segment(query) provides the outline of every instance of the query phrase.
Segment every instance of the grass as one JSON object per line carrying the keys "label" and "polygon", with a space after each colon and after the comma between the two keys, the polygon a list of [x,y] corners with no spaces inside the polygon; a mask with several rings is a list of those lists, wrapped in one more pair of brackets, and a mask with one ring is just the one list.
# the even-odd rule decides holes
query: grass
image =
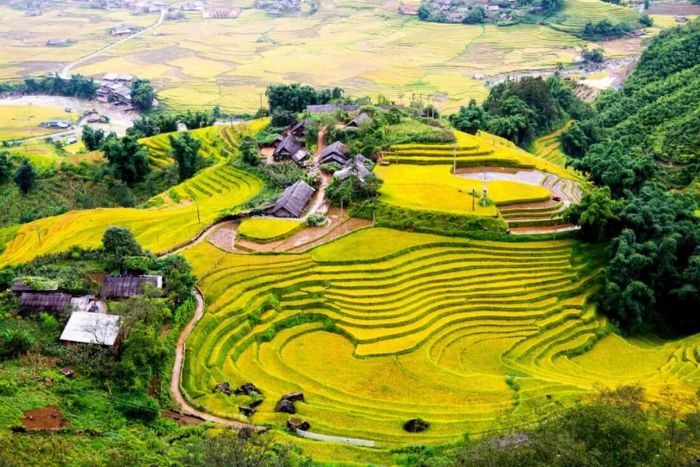
{"label": "grass", "polygon": [[57,132],[58,130],[39,127],[39,124],[45,121],[54,119],[69,120],[73,120],[63,110],[55,107],[45,106],[23,105],[0,105],[0,141],[12,140],[30,137],[42,136]]}
{"label": "grass", "polygon": [[237,233],[242,237],[251,240],[261,242],[269,242],[279,240],[288,237],[303,227],[305,223],[295,220],[264,218],[250,218],[243,221],[240,225]]}
{"label": "grass", "polygon": [[[153,207],[145,209],[125,208],[108,208],[73,211],[58,216],[41,219],[21,226],[0,257],[0,265],[16,264],[28,261],[43,254],[64,251],[73,246],[94,247],[100,244],[103,232],[110,226],[118,225],[130,228],[140,243],[154,252],[159,252],[188,241],[208,225],[254,196],[262,190],[263,182],[252,175],[230,166],[226,160],[236,152],[228,141],[236,141],[240,130],[246,127],[219,127],[217,131],[222,132],[222,137],[215,141],[225,141],[220,161],[170,190],[178,200],[164,193],[152,200]],[[256,130],[260,125],[254,121],[248,131]]]}
{"label": "grass", "polygon": [[[502,420],[525,422],[547,415],[600,385],[642,382],[652,398],[659,396],[665,383],[682,393],[693,393],[700,385],[696,357],[689,350],[699,343],[696,337],[673,341],[629,340],[616,336],[605,336],[606,324],[586,302],[595,285],[597,253],[589,248],[571,241],[504,243],[458,239],[369,227],[302,254],[244,255],[225,253],[203,242],[186,250],[185,255],[191,260],[208,308],[189,340],[182,385],[193,404],[223,416],[241,418],[235,405],[210,390],[223,380],[235,385],[251,381],[262,390],[265,400],[251,421],[283,426],[288,416],[273,412],[274,404],[283,393],[303,390],[307,402],[296,404],[300,416],[311,423],[313,432],[375,440],[380,449],[418,443],[436,444],[459,439],[465,431],[473,434],[496,429]],[[431,429],[419,435],[404,433],[402,423],[417,416],[429,421]]]}

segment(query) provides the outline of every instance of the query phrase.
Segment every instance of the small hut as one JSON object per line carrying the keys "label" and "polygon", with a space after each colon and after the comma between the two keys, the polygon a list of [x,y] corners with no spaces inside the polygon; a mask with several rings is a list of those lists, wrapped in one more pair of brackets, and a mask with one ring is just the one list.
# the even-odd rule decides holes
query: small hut
{"label": "small hut", "polygon": [[284,218],[296,218],[300,217],[311,198],[315,190],[303,180],[299,180],[291,186],[287,187],[276,201],[274,206],[268,211],[271,215]]}
{"label": "small hut", "polygon": [[306,163],[310,156],[307,151],[301,149],[295,153],[292,157],[292,161],[294,161],[298,166],[303,167],[307,164]]}
{"label": "small hut", "polygon": [[366,113],[363,112],[358,115],[345,126],[351,128],[356,128],[360,127],[363,123],[367,122],[371,122],[371,117]]}
{"label": "small hut", "polygon": [[106,276],[101,293],[103,299],[123,299],[138,295],[143,294],[145,284],[149,283],[159,289],[163,289],[163,280],[162,276],[146,275],[138,276]]}
{"label": "small hut", "polygon": [[120,316],[101,313],[79,312],[73,312],[60,337],[60,342],[71,344],[71,343],[94,344],[102,345],[111,347],[116,345],[120,330],[119,320]]}
{"label": "small hut", "polygon": [[273,156],[275,160],[290,158],[295,154],[302,148],[300,144],[294,135],[290,134],[285,137],[281,142],[277,144],[273,153]]}
{"label": "small hut", "polygon": [[19,307],[21,311],[35,312],[44,311],[55,313],[59,313],[65,310],[70,306],[72,295],[61,293],[23,292],[20,297],[20,302]]}
{"label": "small hut", "polygon": [[342,166],[346,164],[348,160],[346,156],[346,149],[344,145],[340,142],[336,141],[323,149],[320,156],[320,164],[326,164],[336,162]]}
{"label": "small hut", "polygon": [[289,134],[294,136],[298,138],[302,138],[305,136],[306,126],[310,120],[307,119],[302,119],[302,120],[289,127]]}

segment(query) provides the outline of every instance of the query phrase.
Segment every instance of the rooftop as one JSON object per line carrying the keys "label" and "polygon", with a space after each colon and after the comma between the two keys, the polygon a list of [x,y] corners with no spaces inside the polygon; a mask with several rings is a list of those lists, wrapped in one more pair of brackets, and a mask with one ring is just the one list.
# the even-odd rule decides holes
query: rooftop
{"label": "rooftop", "polygon": [[114,345],[119,334],[119,324],[120,316],[100,313],[82,312],[73,312],[60,337],[61,341],[78,343],[97,344],[110,346]]}

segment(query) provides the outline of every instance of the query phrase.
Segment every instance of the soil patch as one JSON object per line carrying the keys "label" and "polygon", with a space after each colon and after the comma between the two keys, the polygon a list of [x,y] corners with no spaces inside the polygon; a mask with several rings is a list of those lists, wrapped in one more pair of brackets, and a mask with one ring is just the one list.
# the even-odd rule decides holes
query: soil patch
{"label": "soil patch", "polygon": [[28,430],[59,430],[69,424],[62,417],[60,410],[53,406],[48,406],[25,412],[25,416],[21,424]]}
{"label": "soil patch", "polygon": [[216,230],[210,235],[208,239],[210,243],[223,250],[230,252],[234,251],[234,243],[236,232],[235,227],[231,224],[227,224],[222,226]]}
{"label": "soil patch", "polygon": [[184,426],[188,426],[199,425],[205,422],[203,419],[193,416],[179,413],[171,410],[165,410],[161,415],[174,421],[179,425]]}

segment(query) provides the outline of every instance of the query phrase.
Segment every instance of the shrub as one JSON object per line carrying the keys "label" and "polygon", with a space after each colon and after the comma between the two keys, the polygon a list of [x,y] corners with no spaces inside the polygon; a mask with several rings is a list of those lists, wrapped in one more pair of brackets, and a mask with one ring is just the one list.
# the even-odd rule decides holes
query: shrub
{"label": "shrub", "polygon": [[156,400],[142,393],[131,393],[116,396],[116,408],[129,418],[140,420],[147,422],[151,422],[157,419],[159,415],[160,409],[159,405]]}

